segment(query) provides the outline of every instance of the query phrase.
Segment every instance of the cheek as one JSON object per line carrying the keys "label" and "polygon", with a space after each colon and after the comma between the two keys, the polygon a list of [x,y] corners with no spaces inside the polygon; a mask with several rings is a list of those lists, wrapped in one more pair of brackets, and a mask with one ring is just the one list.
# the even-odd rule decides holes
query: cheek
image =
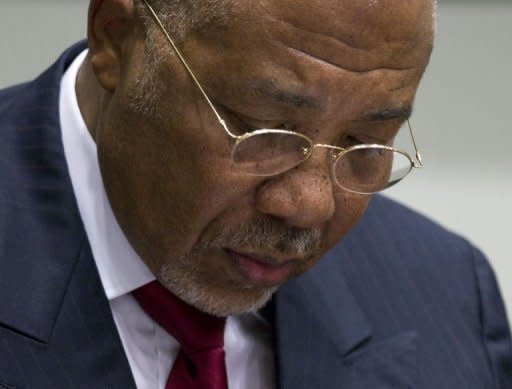
{"label": "cheek", "polygon": [[371,196],[360,195],[343,192],[337,196],[335,212],[332,219],[327,228],[328,228],[326,236],[327,250],[337,243],[343,238],[360,218],[364,214]]}
{"label": "cheek", "polygon": [[[187,254],[196,244],[201,235],[211,222],[230,209],[236,207],[241,203],[246,201],[247,193],[251,192],[252,184],[245,177],[241,177],[233,171],[230,159],[211,151],[216,148],[203,146],[199,139],[192,144],[187,140],[179,143],[176,151],[167,157],[164,166],[152,178],[152,198],[149,202],[150,212],[146,211],[144,217],[153,225],[150,230],[151,235],[148,240],[164,251],[158,256],[164,261],[172,256]],[[159,161],[163,159],[155,156]]]}

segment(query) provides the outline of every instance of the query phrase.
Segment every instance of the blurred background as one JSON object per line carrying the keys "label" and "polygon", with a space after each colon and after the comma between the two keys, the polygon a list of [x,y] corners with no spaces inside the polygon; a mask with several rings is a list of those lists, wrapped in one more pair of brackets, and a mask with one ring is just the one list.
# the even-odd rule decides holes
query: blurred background
{"label": "blurred background", "polygon": [[[437,35],[433,57],[417,96],[415,111],[412,120],[418,143],[424,155],[425,168],[414,173],[388,194],[469,239],[487,254],[497,274],[510,317],[512,316],[512,195],[512,0],[442,0],[438,8]],[[0,0],[0,88],[31,79],[52,63],[63,50],[76,41],[85,37],[86,20],[88,0]]]}

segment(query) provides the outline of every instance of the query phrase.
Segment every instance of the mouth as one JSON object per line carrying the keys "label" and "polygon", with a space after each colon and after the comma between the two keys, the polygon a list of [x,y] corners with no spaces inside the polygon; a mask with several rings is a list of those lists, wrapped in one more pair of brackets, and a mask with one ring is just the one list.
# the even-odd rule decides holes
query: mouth
{"label": "mouth", "polygon": [[284,261],[269,257],[257,256],[253,254],[243,253],[237,252],[226,248],[225,251],[233,262],[243,277],[249,282],[254,285],[265,287],[275,287],[290,279],[295,272],[298,260],[293,259]]}

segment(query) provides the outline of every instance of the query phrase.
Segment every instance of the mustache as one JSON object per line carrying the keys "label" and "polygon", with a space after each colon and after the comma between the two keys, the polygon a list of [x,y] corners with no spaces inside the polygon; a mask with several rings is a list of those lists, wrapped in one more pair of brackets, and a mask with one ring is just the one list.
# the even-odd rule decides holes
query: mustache
{"label": "mustache", "polygon": [[201,238],[199,244],[200,248],[209,248],[228,247],[232,249],[240,248],[253,250],[257,252],[261,251],[268,254],[277,253],[293,257],[306,258],[315,255],[320,251],[322,240],[322,232],[319,230],[305,229],[287,226],[283,221],[275,218],[267,217],[254,219],[247,223],[219,231],[217,235],[207,238]]}

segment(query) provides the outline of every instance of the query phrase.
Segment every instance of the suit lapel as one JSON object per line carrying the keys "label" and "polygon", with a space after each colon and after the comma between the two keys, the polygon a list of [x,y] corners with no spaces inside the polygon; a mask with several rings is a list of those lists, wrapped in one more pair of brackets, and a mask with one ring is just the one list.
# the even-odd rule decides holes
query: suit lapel
{"label": "suit lapel", "polygon": [[267,309],[274,324],[274,336],[278,385],[279,389],[318,388],[362,388],[396,389],[414,387],[416,354],[416,333],[402,333],[387,339],[381,339],[373,335],[371,327],[364,313],[357,303],[344,279],[341,265],[343,260],[333,248],[311,271],[288,283],[280,289]]}
{"label": "suit lapel", "polygon": [[0,357],[0,382],[19,387],[105,387],[105,381],[109,387],[135,388],[133,380],[89,246],[81,221],[73,192],[62,145],[58,106],[61,76],[74,58],[86,47],[81,43],[68,50],[51,68],[33,82],[16,88],[3,101],[0,114],[2,118],[0,136],[3,143],[0,147],[0,227],[0,288],[2,295],[0,306],[0,348],[10,351],[9,359],[5,365]]}
{"label": "suit lapel", "polygon": [[68,63],[63,59],[33,83],[19,87],[15,96],[2,113],[2,156],[0,168],[0,212],[1,262],[0,288],[4,297],[0,306],[0,323],[35,339],[47,342],[52,332],[73,266],[83,240],[83,233],[68,174],[60,137],[58,106],[60,77]]}
{"label": "suit lapel", "polygon": [[47,350],[56,355],[65,356],[60,362],[69,377],[75,377],[79,381],[69,387],[84,387],[93,388],[102,387],[135,389],[135,383],[118,334],[114,323],[109,304],[102,287],[89,244],[84,242],[62,305],[61,313],[56,323],[55,332]]}

